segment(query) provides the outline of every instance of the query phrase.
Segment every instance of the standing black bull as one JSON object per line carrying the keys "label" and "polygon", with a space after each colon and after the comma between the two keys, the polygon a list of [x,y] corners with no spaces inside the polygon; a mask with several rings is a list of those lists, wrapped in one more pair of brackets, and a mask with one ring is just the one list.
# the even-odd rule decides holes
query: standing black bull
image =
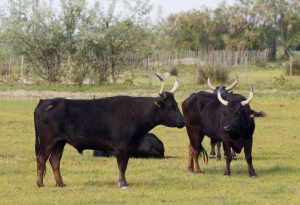
{"label": "standing black bull", "polygon": [[[209,87],[213,92],[213,93],[217,94],[218,90],[219,90],[223,97],[225,96],[225,98],[232,93],[232,91],[236,86],[238,82],[238,77],[236,74],[236,78],[234,82],[230,85],[226,87],[224,86],[216,86],[212,85],[210,78],[210,77],[208,78],[207,83]],[[211,146],[210,158],[217,158],[217,160],[221,160],[221,155],[220,151],[221,145],[221,141],[217,141],[217,142],[212,139],[211,140],[210,144]],[[261,111],[259,112],[252,110],[253,117],[264,117],[265,115],[265,113]],[[233,151],[235,150],[231,150],[233,160],[237,160],[236,153]],[[217,145],[217,153],[216,155],[215,149],[215,145]],[[241,95],[241,101],[246,99]]]}
{"label": "standing black bull", "polygon": [[[137,142],[135,147],[128,153],[129,157],[140,158],[164,158],[164,153],[165,151],[164,146],[161,140],[155,135],[151,133],[147,133],[144,137],[140,137],[142,138]],[[114,152],[112,151],[94,150],[93,155],[93,156],[98,157],[106,157],[115,156]]]}
{"label": "standing black bull", "polygon": [[244,147],[245,156],[248,166],[248,171],[250,176],[256,176],[256,174],[252,164],[252,145],[253,137],[252,137],[255,127],[254,119],[252,115],[252,111],[249,104],[253,97],[253,91],[251,91],[248,99],[241,101],[240,99],[240,95],[234,94],[228,95],[226,101],[222,97],[220,91],[216,94],[201,91],[193,94],[184,101],[182,105],[184,117],[186,121],[186,128],[190,140],[189,151],[189,159],[188,170],[195,172],[202,172],[198,162],[199,153],[203,153],[205,160],[207,160],[207,154],[205,150],[202,146],[202,141],[205,135],[216,141],[222,141],[226,162],[226,167],[224,175],[230,175],[230,163],[232,159],[230,148],[234,148],[232,149],[239,154]]}
{"label": "standing black bull", "polygon": [[37,184],[40,188],[44,186],[43,177],[46,162],[50,155],[50,163],[54,173],[56,184],[61,187],[65,186],[60,173],[60,162],[65,144],[68,143],[77,149],[80,153],[86,149],[114,150],[117,159],[119,171],[119,188],[125,188],[128,186],[125,176],[128,160],[128,153],[134,147],[136,142],[153,128],[158,125],[162,125],[181,128],[185,125],[183,117],[179,110],[173,94],[176,90],[178,86],[177,79],[173,88],[170,92],[163,92],[164,84],[163,79],[157,75],[161,81],[161,89],[159,93],[159,97],[137,97],[121,96],[111,97],[94,100],[70,100],[61,98],[57,99],[41,100],[37,106],[34,113],[34,117],[36,136],[35,146],[37,163]]}

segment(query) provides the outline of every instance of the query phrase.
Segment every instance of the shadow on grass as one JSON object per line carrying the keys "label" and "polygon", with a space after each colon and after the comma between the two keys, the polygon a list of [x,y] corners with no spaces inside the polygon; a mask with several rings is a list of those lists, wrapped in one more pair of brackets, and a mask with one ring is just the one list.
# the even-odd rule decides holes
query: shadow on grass
{"label": "shadow on grass", "polygon": [[166,156],[164,158],[160,158],[163,160],[164,159],[177,159],[181,157],[175,156]]}
{"label": "shadow on grass", "polygon": [[[299,173],[299,169],[289,166],[290,167],[285,166],[281,166],[261,167],[255,167],[255,164],[254,167],[258,176],[273,176],[277,174],[291,175],[295,175]],[[201,168],[203,169],[204,173],[207,173],[211,175],[223,175],[223,173],[225,169],[225,162],[224,164],[217,167],[208,167],[202,166]],[[247,165],[245,163],[245,166],[238,166],[240,167],[231,166],[231,173],[233,176],[236,175],[248,175]]]}
{"label": "shadow on grass", "polygon": [[267,167],[261,168],[257,171],[262,175],[268,175],[273,176],[271,175],[277,174],[292,175],[297,174],[299,173],[299,169],[295,168],[296,167],[278,166],[274,166],[270,167]]}
{"label": "shadow on grass", "polygon": [[105,180],[90,180],[86,182],[84,182],[84,185],[89,186],[108,186],[106,185],[111,186],[117,186],[117,180],[107,180],[103,179]]}

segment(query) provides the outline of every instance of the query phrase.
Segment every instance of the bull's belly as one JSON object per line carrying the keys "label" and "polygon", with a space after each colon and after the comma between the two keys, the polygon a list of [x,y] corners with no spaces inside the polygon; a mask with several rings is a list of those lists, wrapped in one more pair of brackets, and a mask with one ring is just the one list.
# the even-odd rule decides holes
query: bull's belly
{"label": "bull's belly", "polygon": [[95,150],[112,151],[113,149],[113,145],[111,139],[108,137],[98,137],[88,136],[76,135],[78,136],[68,137],[66,138],[67,143],[71,145],[77,149],[80,154],[83,150],[90,149]]}

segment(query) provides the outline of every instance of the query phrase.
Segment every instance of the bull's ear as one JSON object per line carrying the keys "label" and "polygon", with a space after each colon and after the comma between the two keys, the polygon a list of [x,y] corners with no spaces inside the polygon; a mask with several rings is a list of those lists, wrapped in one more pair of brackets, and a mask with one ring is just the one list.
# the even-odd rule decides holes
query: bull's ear
{"label": "bull's ear", "polygon": [[157,106],[158,108],[162,108],[163,106],[163,102],[160,100],[156,101],[155,100],[154,105]]}

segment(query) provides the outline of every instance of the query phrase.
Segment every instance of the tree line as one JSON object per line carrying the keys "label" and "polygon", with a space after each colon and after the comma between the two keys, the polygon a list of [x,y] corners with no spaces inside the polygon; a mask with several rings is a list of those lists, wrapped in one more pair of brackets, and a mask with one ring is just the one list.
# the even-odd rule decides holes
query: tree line
{"label": "tree line", "polygon": [[87,76],[92,76],[95,82],[101,84],[117,81],[119,74],[133,65],[128,62],[159,53],[161,51],[189,50],[196,51],[231,50],[235,51],[252,50],[263,50],[267,49],[271,52],[268,56],[272,60],[276,59],[276,50],[278,46],[283,46],[287,59],[290,54],[290,50],[300,47],[300,3],[296,0],[239,0],[233,5],[229,6],[224,2],[214,9],[202,8],[171,15],[164,19],[159,17],[161,13],[157,14],[158,18],[154,21],[151,17],[155,11],[149,0],[108,0],[104,1],[64,0],[49,1],[43,0],[9,0],[1,6],[0,25],[0,62],[12,58],[9,56],[23,56],[34,73],[51,83],[59,82],[62,77],[68,74],[72,77],[72,81],[81,85]]}

